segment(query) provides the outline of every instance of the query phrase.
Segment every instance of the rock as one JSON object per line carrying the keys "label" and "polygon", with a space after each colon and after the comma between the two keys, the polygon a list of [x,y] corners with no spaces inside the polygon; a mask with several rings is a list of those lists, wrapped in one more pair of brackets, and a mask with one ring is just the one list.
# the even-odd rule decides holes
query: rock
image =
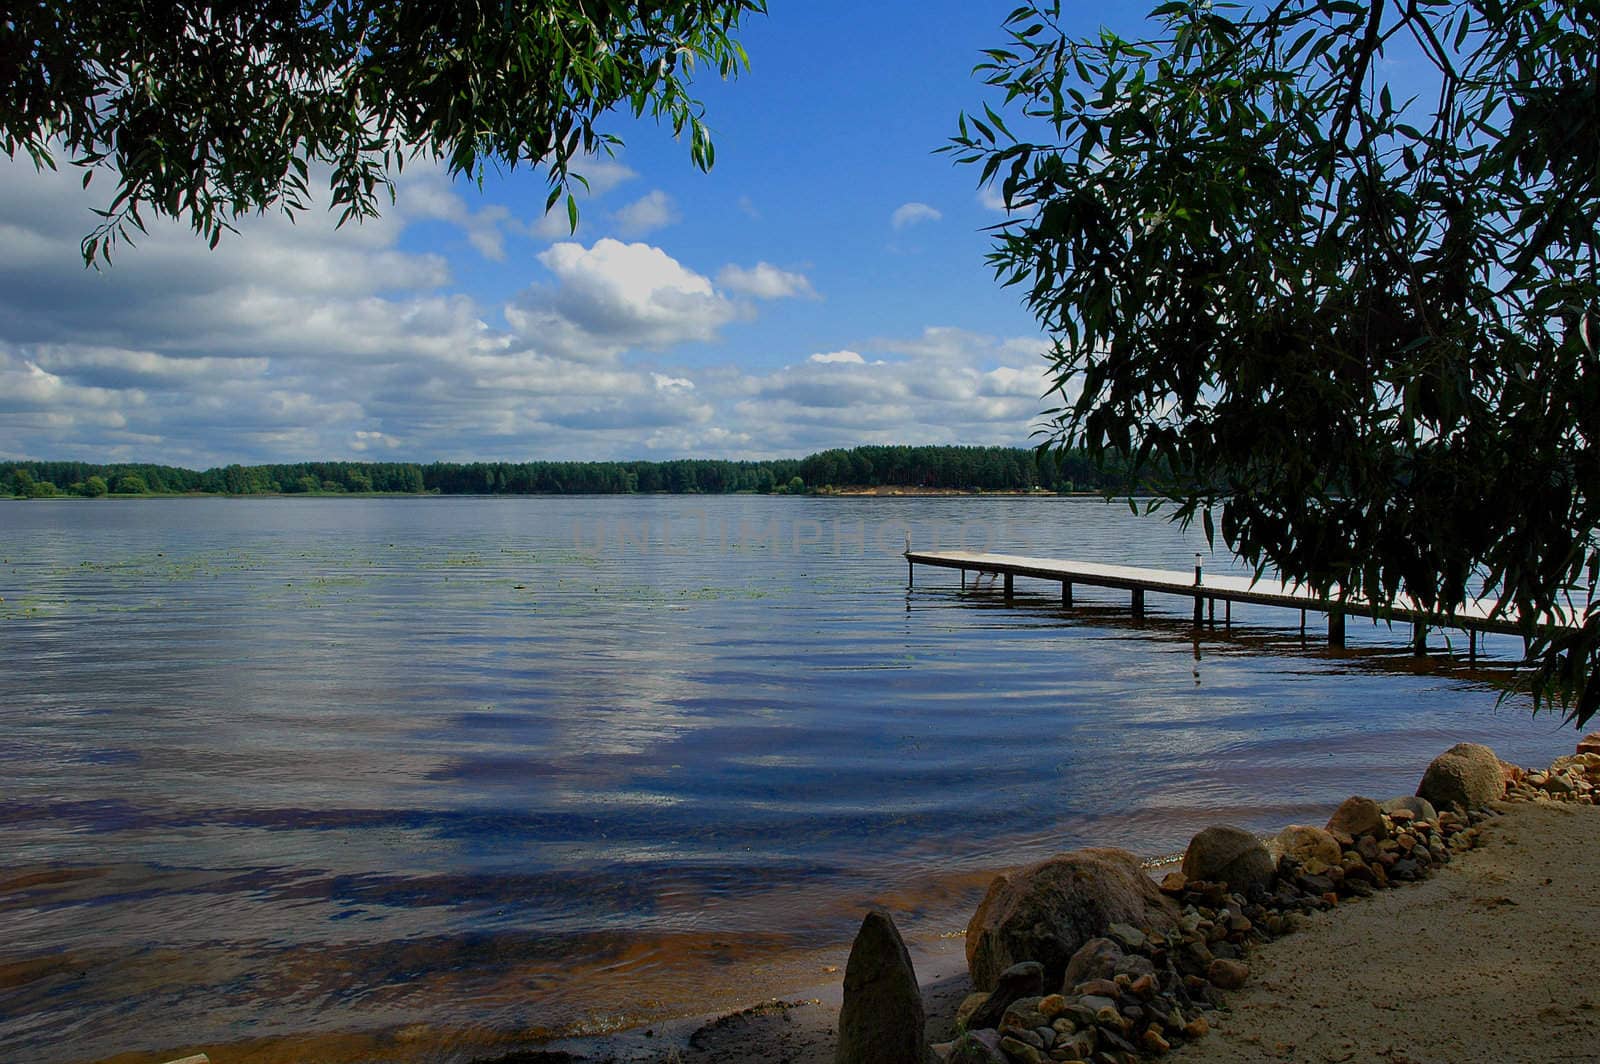
{"label": "rock", "polygon": [[1125,923],[1112,923],[1108,928],[1105,935],[1127,951],[1136,951],[1143,948],[1147,943],[1147,937],[1140,930]]}
{"label": "rock", "polygon": [[1000,1040],[1000,1048],[1007,1059],[1024,1064],[1044,1064],[1048,1059],[1042,1051],[1013,1036],[1006,1036]]}
{"label": "rock", "polygon": [[997,1028],[1010,1005],[1018,1000],[1041,995],[1044,990],[1044,967],[1037,962],[1027,961],[1012,966],[1001,974],[993,991],[983,1005],[973,1011],[968,1021],[968,1029]]}
{"label": "rock", "polygon": [[1047,986],[1060,986],[1069,960],[1086,941],[1102,935],[1112,923],[1121,923],[1163,934],[1176,926],[1178,907],[1158,890],[1132,853],[1114,848],[1090,848],[1063,854],[994,880],[968,926],[966,948],[969,971],[977,989],[995,987],[1003,970],[1020,961],[1031,960],[1042,963]]}
{"label": "rock", "polygon": [[1114,1001],[1120,998],[1122,992],[1120,987],[1115,981],[1106,979],[1093,979],[1077,984],[1072,988],[1073,992],[1081,997],[1086,996],[1092,996],[1099,997]]}
{"label": "rock", "polygon": [[1359,796],[1354,796],[1345,800],[1338,808],[1328,822],[1327,828],[1330,833],[1348,835],[1353,839],[1365,836],[1380,838],[1385,834],[1381,811],[1377,803],[1371,799]]}
{"label": "rock", "polygon": [[1112,979],[1116,973],[1117,963],[1124,957],[1121,948],[1108,938],[1094,938],[1085,943],[1070,958],[1064,972],[1062,987],[1069,988],[1094,979]]}
{"label": "rock", "polygon": [[1340,846],[1329,831],[1310,826],[1296,825],[1285,828],[1274,840],[1275,847],[1280,854],[1289,856],[1303,863],[1316,858],[1325,864],[1337,863],[1340,859]]}
{"label": "rock", "polygon": [[1113,998],[1091,994],[1085,994],[1079,998],[1079,1003],[1082,1007],[1093,1010],[1097,1017],[1105,1008],[1116,1012],[1116,1004]]}
{"label": "rock", "polygon": [[1156,1054],[1163,1054],[1171,1049],[1171,1044],[1152,1026],[1145,1031],[1141,1039],[1141,1044],[1144,1049]]}
{"label": "rock", "polygon": [[1377,882],[1375,874],[1369,866],[1358,859],[1342,865],[1345,875],[1345,882],[1359,882],[1373,887]]}
{"label": "rock", "polygon": [[956,1026],[962,1029],[971,1029],[974,1025],[970,1022],[971,1018],[989,999],[991,995],[989,993],[980,991],[967,995],[958,1008],[955,1017]]}
{"label": "rock", "polygon": [[1207,970],[1207,977],[1210,982],[1221,989],[1234,990],[1241,988],[1248,979],[1250,972],[1249,966],[1240,961],[1223,959],[1220,958],[1211,962]]}
{"label": "rock", "polygon": [[1126,975],[1131,979],[1136,980],[1147,975],[1154,977],[1156,973],[1155,965],[1149,958],[1139,954],[1129,954],[1118,960],[1112,977]]}
{"label": "rock", "polygon": [[1577,743],[1575,752],[1580,755],[1585,754],[1600,754],[1600,732],[1594,732],[1585,736]]}
{"label": "rock", "polygon": [[1039,1008],[1042,999],[1036,996],[1020,998],[1013,1002],[1006,1010],[1001,1020],[1000,1029],[1004,1031],[1009,1028],[1028,1030],[1047,1025],[1050,1021]]}
{"label": "rock", "polygon": [[1098,1035],[1094,1027],[1064,1035],[1058,1042],[1055,1048],[1069,1055],[1065,1059],[1084,1061],[1093,1055],[1097,1047]]}
{"label": "rock", "polygon": [[1204,829],[1191,840],[1183,858],[1182,873],[1190,879],[1223,882],[1231,889],[1241,891],[1253,886],[1269,888],[1275,872],[1275,863],[1267,850],[1254,835],[1237,827],[1218,825]]}
{"label": "rock", "polygon": [[927,1053],[923,1038],[926,1017],[918,985],[908,952],[892,919],[883,911],[872,911],[866,916],[851,949],[846,968],[835,1064],[925,1064]]}
{"label": "rock", "polygon": [[1010,1064],[1000,1047],[1000,1039],[997,1033],[991,1030],[967,1031],[953,1043],[947,1064]]}
{"label": "rock", "polygon": [[1417,819],[1433,822],[1437,820],[1438,814],[1434,806],[1428,800],[1415,796],[1402,796],[1389,799],[1378,805],[1383,812],[1391,814],[1401,810],[1409,811]]}
{"label": "rock", "polygon": [[1068,1002],[1062,994],[1052,994],[1041,998],[1036,1009],[1049,1021],[1053,1022],[1065,1012]]}
{"label": "rock", "polygon": [[1572,794],[1575,788],[1572,781],[1565,776],[1558,774],[1551,774],[1543,784],[1542,789],[1549,793],[1563,796]]}
{"label": "rock", "polygon": [[1505,786],[1498,759],[1490,748],[1477,744],[1462,743],[1454,746],[1430,763],[1418,788],[1417,796],[1426,799],[1437,808],[1456,807],[1463,812],[1481,807],[1502,797]]}
{"label": "rock", "polygon": [[1036,1030],[1022,1028],[1002,1028],[1001,1032],[1002,1040],[1002,1047],[1007,1038],[1013,1038],[1041,1051],[1047,1049],[1047,1045]]}
{"label": "rock", "polygon": [[1160,885],[1160,890],[1164,893],[1170,895],[1181,895],[1187,887],[1187,879],[1181,872],[1175,871],[1164,875]]}

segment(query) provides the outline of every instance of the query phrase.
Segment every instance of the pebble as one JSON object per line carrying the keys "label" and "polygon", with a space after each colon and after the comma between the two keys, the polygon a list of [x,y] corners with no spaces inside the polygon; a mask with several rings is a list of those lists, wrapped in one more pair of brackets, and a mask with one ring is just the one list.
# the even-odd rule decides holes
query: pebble
{"label": "pebble", "polygon": [[1225,990],[1240,989],[1249,978],[1250,971],[1249,966],[1240,961],[1218,958],[1207,967],[1207,977],[1211,983]]}

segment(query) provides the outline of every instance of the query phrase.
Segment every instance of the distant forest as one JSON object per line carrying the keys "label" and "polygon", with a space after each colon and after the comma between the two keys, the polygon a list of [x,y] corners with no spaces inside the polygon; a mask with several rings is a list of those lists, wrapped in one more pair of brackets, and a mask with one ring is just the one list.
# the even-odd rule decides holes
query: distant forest
{"label": "distant forest", "polygon": [[1120,464],[1101,469],[1082,455],[1044,454],[1021,448],[942,446],[866,446],[824,451],[804,458],[749,461],[682,459],[665,461],[583,462],[546,461],[449,463],[315,462],[247,466],[233,465],[200,471],[154,464],[101,464],[61,461],[19,461],[0,464],[0,489],[24,498],[207,494],[235,496],[278,494],[440,494],[444,495],[821,493],[873,487],[899,487],[961,491],[1122,491],[1134,486]]}

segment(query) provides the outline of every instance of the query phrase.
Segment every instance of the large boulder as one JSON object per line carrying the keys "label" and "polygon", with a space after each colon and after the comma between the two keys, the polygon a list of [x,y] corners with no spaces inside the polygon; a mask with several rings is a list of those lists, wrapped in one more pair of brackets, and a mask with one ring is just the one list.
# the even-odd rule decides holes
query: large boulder
{"label": "large boulder", "polygon": [[1433,760],[1428,767],[1417,790],[1417,796],[1425,799],[1438,808],[1456,808],[1464,811],[1482,807],[1504,796],[1504,779],[1499,760],[1490,748],[1478,744],[1462,743],[1454,746]]}
{"label": "large boulder", "polygon": [[1327,830],[1334,835],[1344,834],[1354,838],[1369,836],[1382,839],[1385,835],[1382,812],[1377,802],[1369,798],[1354,795],[1341,803],[1327,824]]}
{"label": "large boulder", "polygon": [[1576,745],[1576,754],[1600,754],[1600,732],[1593,732],[1583,737]]}
{"label": "large boulder", "polygon": [[835,1064],[926,1064],[928,1056],[924,1035],[926,1016],[913,966],[900,934],[888,913],[873,911],[866,916],[851,949],[846,968]]}
{"label": "large boulder", "polygon": [[1342,852],[1338,842],[1329,831],[1311,826],[1295,825],[1283,829],[1275,839],[1275,846],[1280,854],[1291,857],[1303,864],[1314,860],[1326,865],[1335,865],[1340,863]]}
{"label": "large boulder", "polygon": [[1200,880],[1226,883],[1232,890],[1243,891],[1253,886],[1270,887],[1275,871],[1275,863],[1264,845],[1252,833],[1233,826],[1217,825],[1204,829],[1192,838],[1184,856],[1180,871],[1191,881]]}
{"label": "large boulder", "polygon": [[995,879],[968,926],[966,944],[969,972],[977,989],[994,989],[1003,971],[1020,961],[1033,960],[1043,965],[1046,986],[1059,986],[1071,957],[1088,940],[1103,935],[1114,922],[1163,933],[1176,928],[1179,912],[1174,902],[1162,895],[1133,854],[1116,848],[1089,848],[1060,855]]}

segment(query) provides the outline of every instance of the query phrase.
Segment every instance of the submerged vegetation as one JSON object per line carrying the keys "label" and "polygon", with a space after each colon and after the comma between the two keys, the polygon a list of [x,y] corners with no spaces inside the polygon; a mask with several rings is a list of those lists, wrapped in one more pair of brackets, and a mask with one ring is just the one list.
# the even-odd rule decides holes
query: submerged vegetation
{"label": "submerged vegetation", "polygon": [[207,494],[231,496],[279,494],[413,494],[480,495],[665,493],[678,494],[802,494],[853,488],[897,487],[958,491],[1123,491],[1138,487],[1118,462],[1099,468],[1084,456],[1001,447],[927,446],[867,446],[823,451],[804,458],[745,461],[697,459],[597,462],[557,461],[447,463],[370,463],[342,461],[220,467],[201,471],[153,464],[102,464],[62,461],[19,461],[0,465],[0,490],[25,498]]}

